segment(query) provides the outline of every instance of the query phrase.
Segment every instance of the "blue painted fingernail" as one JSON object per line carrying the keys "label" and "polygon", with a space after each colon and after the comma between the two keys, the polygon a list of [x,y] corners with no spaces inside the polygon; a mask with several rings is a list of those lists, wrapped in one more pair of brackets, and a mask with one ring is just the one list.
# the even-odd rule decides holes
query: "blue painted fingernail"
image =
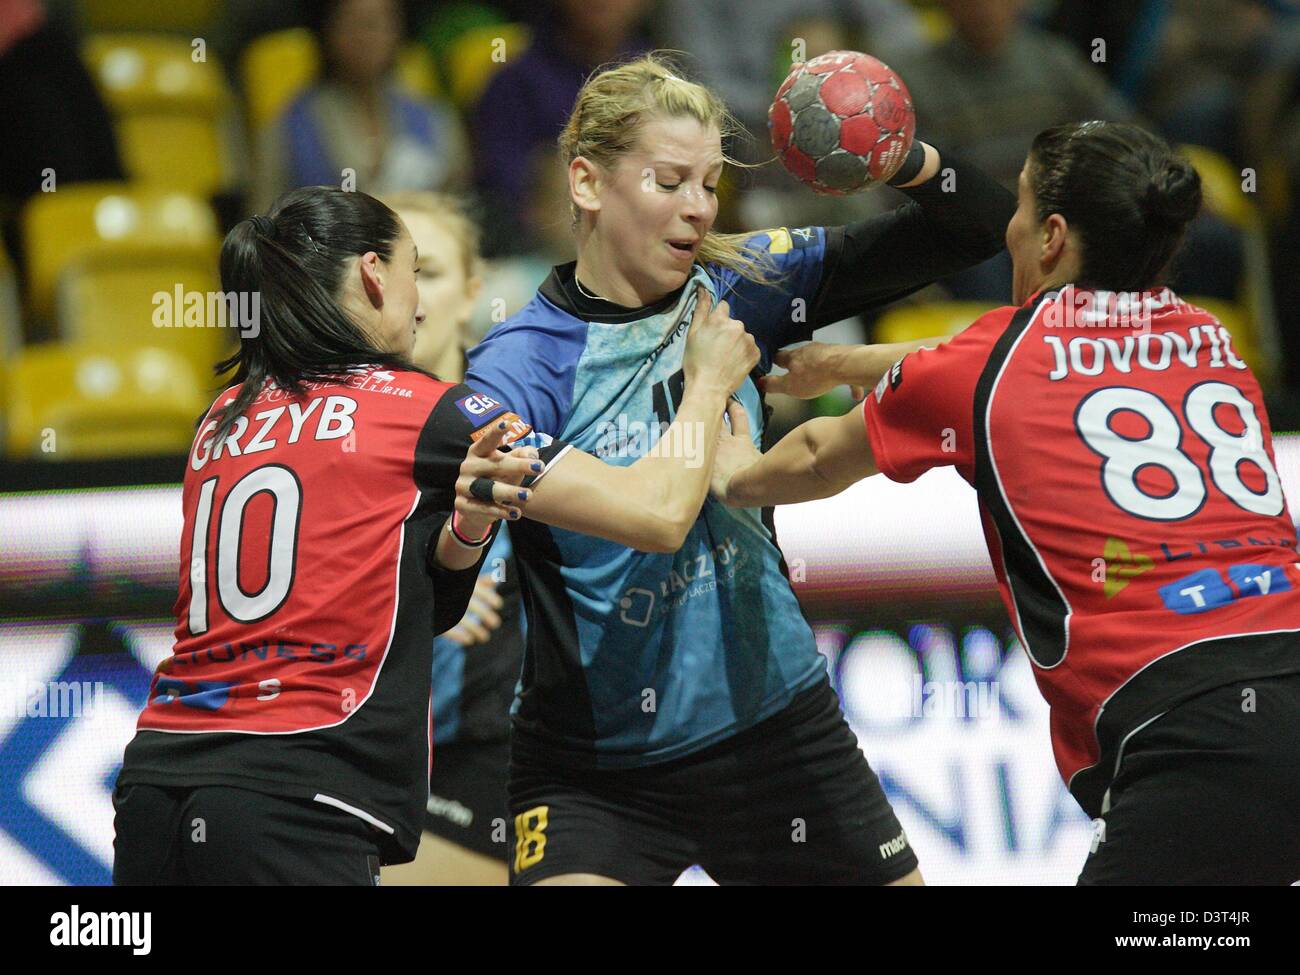
{"label": "blue painted fingernail", "polygon": [[503,421],[498,424],[498,430],[505,430],[506,428],[506,423]]}
{"label": "blue painted fingernail", "polygon": [[527,491],[522,491],[522,490],[518,492],[518,496],[520,500],[527,500],[528,496]]}
{"label": "blue painted fingernail", "polygon": [[542,465],[540,462],[536,462],[531,465],[531,469],[535,472],[540,472],[542,469]]}
{"label": "blue painted fingernail", "polygon": [[510,518],[513,520],[519,518],[520,514],[519,510],[510,510]]}

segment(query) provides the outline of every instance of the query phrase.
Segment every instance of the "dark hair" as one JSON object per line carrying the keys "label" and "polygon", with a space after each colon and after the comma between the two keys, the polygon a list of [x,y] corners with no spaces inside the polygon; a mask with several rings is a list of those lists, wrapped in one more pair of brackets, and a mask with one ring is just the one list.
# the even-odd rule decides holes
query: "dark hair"
{"label": "dark hair", "polygon": [[1038,133],[1029,152],[1028,178],[1037,202],[1037,217],[1041,221],[1058,212],[1079,235],[1083,251],[1079,286],[1117,291],[1143,291],[1159,283],[1182,241],[1187,225],[1201,209],[1201,178],[1187,160],[1175,154],[1164,140],[1132,124],[1100,121],[1061,124]]}
{"label": "dark hair", "polygon": [[337,300],[350,258],[372,251],[389,262],[402,223],[390,208],[367,194],[323,186],[296,188],[279,198],[266,215],[256,215],[236,225],[225,238],[219,259],[223,293],[259,294],[258,329],[241,332],[240,350],[214,367],[218,375],[238,366],[233,381],[243,385],[237,397],[220,411],[214,440],[222,440],[235,420],[261,392],[267,377],[286,392],[300,393],[302,381],[325,379],[355,367],[373,364],[404,369],[417,369],[405,357],[380,350]]}

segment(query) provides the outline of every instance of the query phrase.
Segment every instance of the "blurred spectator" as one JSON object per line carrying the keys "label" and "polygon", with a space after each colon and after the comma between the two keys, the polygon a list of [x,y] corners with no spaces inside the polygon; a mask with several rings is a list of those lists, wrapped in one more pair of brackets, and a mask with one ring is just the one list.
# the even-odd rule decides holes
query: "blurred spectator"
{"label": "blurred spectator", "polygon": [[567,168],[561,164],[553,147],[546,144],[537,146],[527,164],[525,195],[519,205],[521,245],[517,253],[501,256],[488,262],[483,274],[484,284],[469,324],[470,344],[478,343],[492,326],[515,314],[533,298],[554,265],[574,260],[576,256],[573,233]]}
{"label": "blurred spectator", "polygon": [[[1138,121],[1132,108],[1108,83],[1103,73],[1066,41],[1022,21],[1023,0],[943,0],[954,28],[950,39],[919,56],[901,55],[894,66],[907,82],[917,109],[919,134],[941,147],[960,153],[1014,191],[1022,163],[1036,133],[1064,121],[1091,119]],[[1242,268],[1240,234],[1214,217],[1202,217],[1194,224],[1181,260],[1176,264],[1174,285],[1190,293],[1234,299]],[[943,282],[952,297],[963,300],[1010,301],[1010,263],[1006,253]]]}
{"label": "blurred spectator", "polygon": [[1258,175],[1261,197],[1265,196],[1265,180],[1273,219],[1270,239],[1271,271],[1275,307],[1284,360],[1281,373],[1289,389],[1277,399],[1275,428],[1300,429],[1300,244],[1300,124],[1300,9],[1280,21],[1262,65],[1248,92],[1244,103],[1241,162]]}
{"label": "blurred spectator", "polygon": [[407,93],[394,82],[393,69],[402,39],[402,17],[397,0],[318,0],[310,5],[310,26],[319,38],[324,77],[294,101],[261,140],[258,164],[257,209],[265,209],[282,192],[301,185],[340,185],[346,168],[356,172],[356,189],[377,195],[409,190],[458,189],[468,184],[469,153],[458,117],[451,108]]}
{"label": "blurred spectator", "polygon": [[[22,205],[32,195],[80,182],[121,180],[125,177],[110,113],[83,62],[68,18],[51,17],[40,0],[0,0],[0,237],[20,282],[26,283],[26,266],[20,219]],[[25,320],[16,329],[0,321],[0,346],[6,347],[18,337],[33,342],[47,338],[47,324]],[[12,295],[5,295],[0,315],[20,320]]]}
{"label": "blurred spectator", "polygon": [[1065,121],[1088,119],[1132,121],[1135,113],[1107,84],[1101,72],[1060,38],[1021,22],[1022,0],[944,0],[943,6],[953,22],[953,35],[945,42],[917,56],[902,55],[893,66],[906,81],[917,109],[919,133],[937,145],[960,153],[1014,191],[1022,163],[1034,136],[1043,129]]}
{"label": "blurred spectator", "polygon": [[[12,219],[23,201],[34,193],[75,182],[124,179],[110,115],[82,61],[76,41],[48,21],[44,5],[36,0],[0,0],[0,189],[6,233],[12,254],[20,260],[22,250],[14,246]],[[45,177],[47,168],[56,180],[52,185]]]}
{"label": "blurred spectator", "polygon": [[1057,3],[1045,26],[1053,33],[1065,38],[1106,77],[1110,84],[1130,102],[1135,102],[1139,86],[1143,83],[1159,38],[1159,32],[1167,10],[1167,0],[1092,0],[1088,3]]}
{"label": "blurred spectator", "polygon": [[554,0],[553,16],[539,21],[527,51],[509,62],[491,79],[473,114],[477,184],[488,208],[486,252],[492,254],[518,250],[520,222],[516,211],[527,190],[530,160],[538,146],[552,147],[568,117],[583,81],[594,68],[609,60],[645,52],[650,46],[637,27],[648,6],[647,0]]}
{"label": "blurred spectator", "polygon": [[1166,13],[1148,75],[1138,89],[1137,104],[1172,142],[1207,146],[1234,160],[1239,159],[1240,111],[1246,83],[1259,71],[1276,26],[1274,14],[1260,0],[1166,0]]}
{"label": "blurred spectator", "polygon": [[[921,48],[924,37],[916,13],[905,0],[804,0],[796,4],[786,0],[664,0],[657,26],[663,46],[690,52],[692,75],[719,93],[735,116],[755,135],[761,146],[766,147],[766,114],[776,87],[799,52],[794,41],[803,38],[802,52],[807,59],[834,48],[823,48],[828,37],[837,37],[888,62],[899,53]],[[774,79],[774,62],[783,65]]]}

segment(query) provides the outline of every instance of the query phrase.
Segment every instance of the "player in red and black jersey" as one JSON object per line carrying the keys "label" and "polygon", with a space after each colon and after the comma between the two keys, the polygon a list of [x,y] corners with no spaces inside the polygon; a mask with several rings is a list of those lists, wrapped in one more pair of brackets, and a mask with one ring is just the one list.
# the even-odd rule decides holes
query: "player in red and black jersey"
{"label": "player in red and black jersey", "polygon": [[[532,516],[636,544],[661,544],[663,509],[702,504],[724,403],[757,361],[757,348],[723,305],[699,312],[688,340],[690,403],[681,420],[709,430],[705,464],[668,456],[646,457],[631,468],[617,469],[534,432],[504,403],[416,368],[409,358],[422,313],[416,283],[418,255],[408,229],[388,207],[364,194],[316,186],[287,193],[270,211],[238,224],[222,246],[221,271],[225,295],[255,294],[260,311],[241,333],[241,350],[218,370],[237,364],[236,384],[218,396],[191,446],[182,495],[184,513],[175,651],[160,665],[115,787],[115,883],[377,883],[380,864],[410,861],[419,840],[429,783],[432,638],[461,620],[498,518],[519,518],[542,484],[545,503]],[[562,459],[575,493],[542,480]]]}
{"label": "player in red and black jersey", "polygon": [[[1091,122],[1054,127],[1037,136],[1020,178],[1019,206],[1007,229],[1017,306],[993,310],[943,346],[910,353],[887,370],[859,410],[806,423],[757,460],[738,416],[715,466],[714,491],[734,505],[786,503],[828,496],[874,472],[909,482],[933,467],[952,466],[975,487],[1001,594],[1050,706],[1054,757],[1073,795],[1099,823],[1080,883],[1291,883],[1300,877],[1300,574],[1294,529],[1273,459],[1271,435],[1259,385],[1215,317],[1159,286],[1200,199],[1199,176],[1160,140],[1130,125]],[[872,349],[813,345],[789,354],[790,374],[769,386],[811,396],[841,382],[869,385]]]}

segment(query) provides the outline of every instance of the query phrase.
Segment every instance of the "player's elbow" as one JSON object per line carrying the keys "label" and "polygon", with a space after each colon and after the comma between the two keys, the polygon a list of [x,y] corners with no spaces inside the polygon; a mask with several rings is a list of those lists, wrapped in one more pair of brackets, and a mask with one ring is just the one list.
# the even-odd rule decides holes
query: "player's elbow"
{"label": "player's elbow", "polygon": [[670,553],[679,551],[696,519],[684,512],[646,512],[642,533],[647,542],[643,550],[660,553]]}

